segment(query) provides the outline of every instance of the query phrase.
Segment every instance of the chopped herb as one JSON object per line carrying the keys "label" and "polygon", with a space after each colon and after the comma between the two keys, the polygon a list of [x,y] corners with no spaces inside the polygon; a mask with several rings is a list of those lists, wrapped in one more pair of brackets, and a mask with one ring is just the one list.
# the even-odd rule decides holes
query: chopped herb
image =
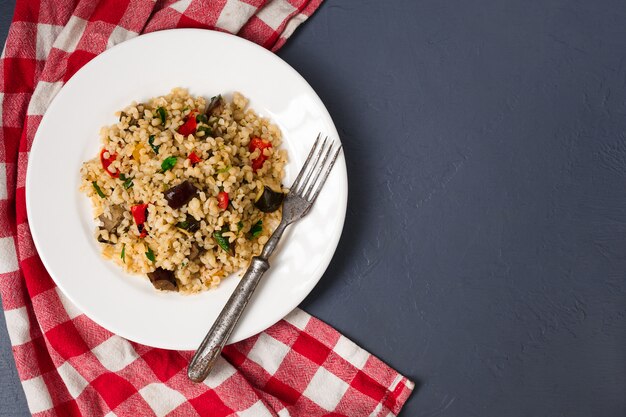
{"label": "chopped herb", "polygon": [[228,238],[226,238],[222,235],[222,231],[214,231],[213,236],[218,245],[225,251],[231,254],[231,249],[230,244]]}
{"label": "chopped herb", "polygon": [[124,189],[128,189],[132,187],[133,187],[134,183],[133,184],[132,178],[126,178],[122,185],[123,185]]}
{"label": "chopped herb", "polygon": [[262,220],[259,220],[250,230],[250,234],[252,238],[255,238],[259,236],[262,232]]}
{"label": "chopped herb", "polygon": [[182,263],[182,267],[186,267],[187,266],[187,262],[186,261]]}
{"label": "chopped herb", "polygon": [[197,129],[197,132],[204,132],[204,136],[202,137],[208,137],[213,135],[213,132],[211,128],[207,126],[202,126]]}
{"label": "chopped herb", "polygon": [[166,112],[164,108],[162,107],[160,107],[156,109],[158,115],[161,120],[161,121],[164,126],[166,119]]}
{"label": "chopped herb", "polygon": [[152,262],[155,262],[155,255],[151,248],[149,247],[148,246],[148,250],[149,251],[145,252],[146,257]]}
{"label": "chopped herb", "polygon": [[121,256],[120,256],[124,263],[125,263],[125,248],[126,244],[124,244],[121,252]]}
{"label": "chopped herb", "polygon": [[127,179],[126,178],[125,174],[121,173],[119,177],[119,179],[123,181]]}
{"label": "chopped herb", "polygon": [[93,187],[98,195],[102,198],[106,198],[106,196],[103,192],[99,186],[96,181],[93,181],[92,183]]}
{"label": "chopped herb", "polygon": [[228,166],[224,168],[217,171],[218,174],[225,173],[229,171],[232,167],[230,166]]}
{"label": "chopped herb", "polygon": [[240,231],[243,227],[244,226],[242,221],[240,221],[237,223],[238,231]]}
{"label": "chopped herb", "polygon": [[164,160],[163,161],[161,165],[162,171],[165,172],[171,169],[175,166],[177,161],[177,157],[173,156],[169,156],[171,157],[168,157]]}
{"label": "chopped herb", "polygon": [[204,114],[198,114],[196,117],[196,121],[197,123],[201,123],[208,124],[208,119],[206,115]]}
{"label": "chopped herb", "polygon": [[155,135],[150,135],[149,138],[148,142],[155,154],[159,154],[158,153],[160,146],[161,145],[154,145],[154,141]]}

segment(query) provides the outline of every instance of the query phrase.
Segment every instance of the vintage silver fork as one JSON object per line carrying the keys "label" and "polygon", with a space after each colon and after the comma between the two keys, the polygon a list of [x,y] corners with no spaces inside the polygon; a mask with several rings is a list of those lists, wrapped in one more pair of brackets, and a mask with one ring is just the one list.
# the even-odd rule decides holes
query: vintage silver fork
{"label": "vintage silver fork", "polygon": [[268,259],[274,251],[287,226],[299,220],[308,213],[319,194],[341,150],[341,144],[336,148],[333,140],[329,142],[327,136],[319,147],[321,132],[317,138],[304,164],[283,203],[282,216],[281,221],[259,255],[252,258],[250,265],[228,301],[196,352],[188,367],[188,377],[195,382],[202,382],[207,377],[241,316],[252,295],[263,275],[270,267]]}

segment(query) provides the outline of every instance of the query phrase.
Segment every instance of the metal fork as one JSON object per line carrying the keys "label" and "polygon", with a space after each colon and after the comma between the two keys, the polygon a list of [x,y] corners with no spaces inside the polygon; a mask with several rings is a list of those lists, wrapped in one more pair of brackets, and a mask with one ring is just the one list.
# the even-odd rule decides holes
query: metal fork
{"label": "metal fork", "polygon": [[210,372],[241,316],[260,280],[270,266],[268,259],[274,251],[287,226],[299,220],[308,213],[319,194],[341,150],[341,144],[333,151],[335,144],[326,137],[319,147],[321,132],[317,138],[304,164],[283,203],[282,220],[264,247],[260,255],[252,258],[251,263],[241,280],[196,352],[188,367],[188,377],[195,382],[202,382]]}

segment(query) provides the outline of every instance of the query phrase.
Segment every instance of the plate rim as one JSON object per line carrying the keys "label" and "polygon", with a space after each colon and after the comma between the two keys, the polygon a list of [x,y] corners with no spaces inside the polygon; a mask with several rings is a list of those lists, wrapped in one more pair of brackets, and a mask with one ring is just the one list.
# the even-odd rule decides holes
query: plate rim
{"label": "plate rim", "polygon": [[[179,350],[194,349],[198,346],[191,347],[178,343],[156,343],[143,336],[131,335],[113,323],[107,320],[76,299],[65,287],[50,267],[51,263],[41,249],[45,246],[37,229],[33,227],[29,214],[33,212],[33,186],[31,173],[34,165],[32,154],[38,154],[37,150],[43,142],[41,138],[42,132],[47,123],[49,111],[60,98],[64,96],[68,86],[72,86],[77,74],[87,68],[96,66],[112,52],[122,48],[132,47],[135,43],[144,42],[149,38],[157,38],[183,32],[188,33],[192,36],[197,34],[202,36],[209,34],[255,48],[295,76],[315,101],[321,112],[328,120],[333,131],[327,133],[341,142],[336,126],[328,110],[319,96],[305,78],[289,64],[277,55],[259,45],[238,36],[214,30],[189,28],[169,29],[142,34],[113,46],[99,54],[77,71],[61,88],[48,105],[35,134],[30,148],[26,173],[25,192],[27,219],[32,239],[39,257],[49,275],[65,297],[90,319],[100,326],[128,340],[148,346],[166,349]],[[231,338],[227,344],[235,343],[264,331],[278,322],[300,305],[322,278],[334,256],[343,233],[347,211],[347,204],[349,187],[345,155],[342,151],[337,162],[339,166],[343,165],[344,176],[342,180],[345,184],[345,193],[337,203],[340,207],[340,211],[337,237],[331,242],[332,246],[328,259],[322,259],[315,270],[310,275],[310,284],[305,286],[301,296],[292,299],[297,302],[280,304],[275,314],[270,314],[267,323],[256,326],[254,332]],[[121,273],[132,276],[122,270]]]}

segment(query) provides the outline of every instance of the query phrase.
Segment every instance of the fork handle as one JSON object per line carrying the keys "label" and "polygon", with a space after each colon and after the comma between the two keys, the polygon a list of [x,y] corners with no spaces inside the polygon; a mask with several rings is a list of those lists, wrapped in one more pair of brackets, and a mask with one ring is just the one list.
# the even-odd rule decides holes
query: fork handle
{"label": "fork handle", "polygon": [[265,246],[260,256],[253,257],[250,265],[196,352],[188,367],[188,376],[192,381],[201,382],[205,380],[220,355],[223,348],[240,318],[263,275],[270,267],[268,259],[281,237],[287,225],[281,222]]}
{"label": "fork handle", "polygon": [[254,257],[250,265],[213,325],[196,352],[188,367],[188,377],[195,382],[201,382],[205,380],[220,355],[222,349],[232,333],[260,280],[269,267],[268,261],[259,257]]}

